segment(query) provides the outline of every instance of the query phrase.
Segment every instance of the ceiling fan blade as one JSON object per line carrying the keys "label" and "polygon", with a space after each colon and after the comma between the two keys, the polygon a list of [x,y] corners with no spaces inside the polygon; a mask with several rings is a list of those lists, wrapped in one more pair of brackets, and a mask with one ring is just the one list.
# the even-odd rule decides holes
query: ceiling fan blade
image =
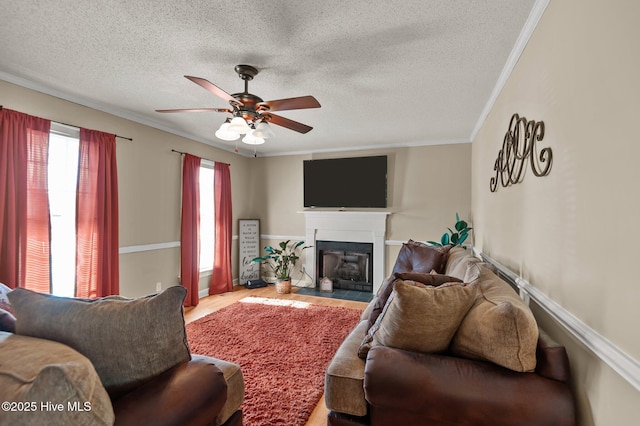
{"label": "ceiling fan blade", "polygon": [[197,77],[189,76],[185,75],[186,78],[190,80],[204,88],[214,94],[227,101],[237,103],[235,104],[243,105],[242,103],[226,92],[217,86],[205,79]]}
{"label": "ceiling fan blade", "polygon": [[292,110],[297,109],[319,108],[321,106],[317,100],[312,96],[301,96],[303,97],[298,97],[261,102],[257,104],[258,108],[262,107],[266,107],[270,111]]}
{"label": "ceiling fan blade", "polygon": [[161,113],[167,113],[188,112],[225,112],[232,113],[232,110],[224,108],[194,108],[192,109],[174,109],[156,110],[154,111]]}
{"label": "ceiling fan blade", "polygon": [[268,122],[274,124],[305,134],[307,133],[314,128],[278,115],[270,114],[264,114],[264,116]]}

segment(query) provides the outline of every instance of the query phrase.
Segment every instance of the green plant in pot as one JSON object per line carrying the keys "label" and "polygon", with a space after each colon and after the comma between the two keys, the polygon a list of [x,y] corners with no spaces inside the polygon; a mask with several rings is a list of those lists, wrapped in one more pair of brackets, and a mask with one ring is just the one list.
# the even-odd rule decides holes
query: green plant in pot
{"label": "green plant in pot", "polygon": [[280,242],[277,248],[270,246],[265,247],[266,254],[262,256],[254,258],[252,261],[256,263],[265,263],[270,266],[274,272],[276,279],[276,289],[278,293],[289,293],[291,289],[291,274],[296,263],[300,259],[298,252],[311,246],[300,247],[304,244],[304,241],[294,242],[288,240]]}
{"label": "green plant in pot", "polygon": [[469,233],[473,228],[469,227],[467,222],[460,219],[458,213],[456,213],[456,222],[454,226],[455,231],[448,227],[449,233],[444,233],[441,238],[440,242],[432,241],[428,241],[426,242],[434,246],[457,245],[462,245],[468,237]]}

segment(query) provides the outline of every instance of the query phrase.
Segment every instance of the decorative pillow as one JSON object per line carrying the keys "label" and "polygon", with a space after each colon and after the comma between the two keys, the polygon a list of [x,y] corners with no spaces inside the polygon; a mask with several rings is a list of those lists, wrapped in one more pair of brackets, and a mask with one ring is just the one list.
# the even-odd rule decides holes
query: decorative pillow
{"label": "decorative pillow", "polygon": [[459,283],[449,283],[436,287],[428,286],[421,288],[404,281],[400,280],[394,283],[392,292],[383,311],[367,335],[372,338],[369,343],[366,336],[357,354],[362,358],[366,358],[366,354],[371,346],[380,345],[427,353],[435,353],[445,351],[448,347],[460,323],[475,300],[476,286]]}
{"label": "decorative pillow", "polygon": [[13,314],[13,311],[7,295],[12,289],[5,285],[1,283],[0,284],[0,308]]}
{"label": "decorative pillow", "polygon": [[0,331],[15,333],[15,324],[16,320],[14,316],[9,312],[3,309],[0,309]]}
{"label": "decorative pillow", "polygon": [[458,262],[454,262],[452,267],[447,267],[447,275],[453,276],[462,279],[466,282],[472,282],[467,280],[466,280],[465,276],[468,270],[469,264],[476,264],[482,262],[481,259],[470,254],[463,257]]}
{"label": "decorative pillow", "polygon": [[453,246],[448,253],[448,256],[444,273],[448,275],[453,275],[451,272],[457,265],[460,262],[466,257],[473,256],[472,251],[468,250],[461,246]]}
{"label": "decorative pillow", "polygon": [[431,246],[424,244],[414,242],[410,240],[406,243],[404,243],[398,255],[392,272],[417,272],[428,273],[434,270],[439,273],[443,273],[444,271],[448,255],[449,246],[441,247]]}
{"label": "decorative pillow", "polygon": [[[17,411],[5,410],[0,411],[0,424],[23,425],[113,425],[115,418],[110,399],[90,361],[78,352],[67,346],[53,341],[5,333],[0,333],[0,401],[13,401],[21,405]],[[42,403],[58,409],[42,409]]]}
{"label": "decorative pillow", "polygon": [[413,281],[426,285],[437,286],[447,282],[463,282],[456,278],[438,274],[427,274],[415,272],[405,272],[403,273],[394,273],[391,277],[387,278],[381,287],[378,296],[375,301],[369,315],[368,330],[372,327],[383,310],[392,291],[394,282],[398,280]]}
{"label": "decorative pillow", "polygon": [[45,295],[19,288],[8,294],[17,317],[16,328],[17,334],[32,336],[57,341],[73,348],[88,358],[93,364],[105,388],[112,395],[127,391],[177,364],[190,360],[190,353],[186,337],[182,303],[186,295],[186,289],[181,286],[173,286],[157,294],[137,299],[105,298],[89,301]]}
{"label": "decorative pillow", "polygon": [[529,308],[509,285],[486,268],[473,265],[479,269],[479,277],[474,283],[478,285],[478,296],[473,306],[463,320],[451,344],[451,350],[453,354],[467,358],[487,360],[512,370],[521,372],[532,371],[536,368],[536,348],[538,337],[538,328],[534,316]]}

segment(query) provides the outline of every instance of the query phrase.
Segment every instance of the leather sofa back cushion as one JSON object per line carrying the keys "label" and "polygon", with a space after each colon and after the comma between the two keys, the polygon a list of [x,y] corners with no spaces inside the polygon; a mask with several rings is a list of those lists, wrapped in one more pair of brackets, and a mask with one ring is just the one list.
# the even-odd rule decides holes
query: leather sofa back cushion
{"label": "leather sofa back cushion", "polygon": [[453,354],[467,358],[487,360],[512,370],[522,372],[534,371],[536,364],[536,347],[538,339],[538,328],[534,316],[529,308],[509,285],[489,270],[476,264],[471,264],[468,268],[479,268],[476,272],[479,278],[472,283],[478,284],[478,294],[475,302],[462,322],[452,341],[451,350]]}
{"label": "leather sofa back cushion", "polygon": [[[115,419],[110,399],[90,361],[78,352],[65,345],[52,341],[0,332],[0,401],[15,401],[23,404],[20,410],[12,411],[4,410],[0,411],[0,425],[112,425]],[[46,408],[48,403],[56,407],[56,410]]]}
{"label": "leather sofa back cushion", "polygon": [[413,272],[430,273],[433,269],[438,273],[443,273],[448,255],[449,247],[435,247],[411,241],[404,243],[398,255],[392,272]]}
{"label": "leather sofa back cushion", "polygon": [[187,292],[183,286],[173,286],[158,294],[136,299],[108,297],[91,301],[40,294],[20,288],[10,292],[9,297],[16,314],[16,333],[51,340],[68,345],[87,357],[93,364],[104,386],[112,397],[131,389],[179,363],[191,360],[186,336],[182,304]]}
{"label": "leather sofa back cushion", "polygon": [[446,351],[460,323],[474,302],[476,293],[476,284],[468,285],[457,283],[444,284],[438,287],[419,287],[403,281],[396,281],[392,292],[383,311],[373,328],[373,346],[379,345],[427,353],[436,353]]}

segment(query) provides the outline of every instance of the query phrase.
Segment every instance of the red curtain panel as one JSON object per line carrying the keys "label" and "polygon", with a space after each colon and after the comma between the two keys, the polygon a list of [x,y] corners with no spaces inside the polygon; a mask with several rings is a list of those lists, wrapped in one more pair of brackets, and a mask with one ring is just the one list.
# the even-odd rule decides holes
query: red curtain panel
{"label": "red curtain panel", "polygon": [[184,302],[184,306],[197,306],[199,301],[198,289],[199,281],[199,246],[200,248],[199,236],[200,220],[199,177],[201,158],[189,154],[185,154],[183,159],[182,182],[182,204],[181,227],[181,283],[187,290],[187,295]]}
{"label": "red curtain panel", "polygon": [[49,207],[47,191],[47,167],[50,121],[4,108],[0,110],[0,281],[11,288],[22,287],[45,293],[50,293],[50,234]]}
{"label": "red curtain panel", "polygon": [[80,145],[76,216],[76,296],[93,298],[119,294],[119,253],[118,194],[115,135],[88,129],[80,129]]}
{"label": "red curtain panel", "polygon": [[232,291],[231,245],[232,237],[232,208],[230,166],[224,163],[215,162],[214,167],[214,194],[215,216],[215,234],[214,265],[209,290],[210,295]]}

